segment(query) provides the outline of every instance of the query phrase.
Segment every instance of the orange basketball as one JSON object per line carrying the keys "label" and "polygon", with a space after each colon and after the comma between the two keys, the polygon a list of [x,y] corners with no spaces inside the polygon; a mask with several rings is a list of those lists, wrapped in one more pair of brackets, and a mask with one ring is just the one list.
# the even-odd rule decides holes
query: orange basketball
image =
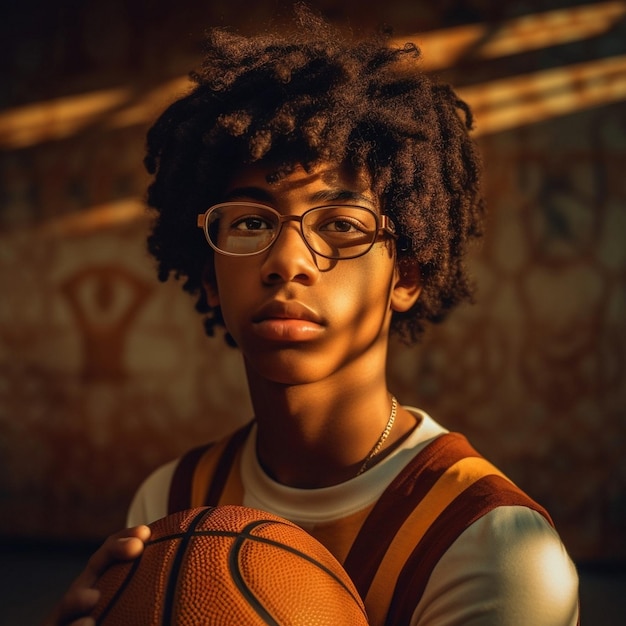
{"label": "orange basketball", "polygon": [[364,606],[350,578],[329,551],[310,535],[291,522],[259,510],[237,506],[196,508],[171,515],[151,524],[152,534],[140,558],[130,562],[116,563],[106,570],[96,585],[102,595],[92,615],[98,624],[109,626],[149,626],[166,625],[189,626],[211,625],[254,626],[359,626],[368,624]]}

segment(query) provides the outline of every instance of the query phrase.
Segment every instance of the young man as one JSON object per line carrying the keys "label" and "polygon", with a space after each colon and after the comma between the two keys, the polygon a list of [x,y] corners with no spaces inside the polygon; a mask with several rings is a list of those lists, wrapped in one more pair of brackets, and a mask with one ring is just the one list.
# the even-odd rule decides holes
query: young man
{"label": "young man", "polygon": [[[365,602],[371,625],[574,625],[578,617],[576,572],[546,512],[478,455],[461,435],[449,433],[421,410],[400,405],[388,390],[385,367],[389,335],[395,331],[407,342],[416,341],[427,322],[436,322],[471,293],[463,263],[468,242],[480,233],[482,214],[478,158],[467,131],[472,125],[470,112],[449,87],[435,83],[420,72],[416,47],[392,48],[384,37],[360,42],[346,41],[325,23],[301,9],[295,34],[267,34],[246,38],[220,31],[212,32],[194,90],[165,111],[148,135],[147,167],[154,176],[148,201],[158,214],[148,245],[160,264],[160,277],[185,276],[184,289],[196,295],[210,335],[224,326],[227,340],[242,352],[255,418],[224,441],[203,445],[157,471],[142,485],[131,506],[128,525],[144,525],[171,512],[204,504],[241,504],[270,511],[300,524],[329,548],[349,572]],[[114,558],[129,558],[140,552],[147,530],[142,526],[115,535],[98,551],[68,596],[60,615],[81,614],[94,600],[89,588],[99,570]]]}

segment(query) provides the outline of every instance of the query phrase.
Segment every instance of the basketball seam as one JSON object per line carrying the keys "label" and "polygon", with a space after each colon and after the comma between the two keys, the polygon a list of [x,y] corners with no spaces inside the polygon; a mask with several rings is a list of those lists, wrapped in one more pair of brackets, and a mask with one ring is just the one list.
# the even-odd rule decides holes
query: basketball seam
{"label": "basketball seam", "polygon": [[98,618],[96,623],[101,624],[106,618],[126,589],[139,566],[141,559],[141,554],[133,563],[128,572],[124,580],[112,597]]}
{"label": "basketball seam", "polygon": [[[177,573],[180,568],[191,539],[195,534],[195,529],[205,518],[213,513],[215,507],[210,507],[201,510],[191,521],[186,531],[179,536],[181,540],[172,563],[171,571]],[[167,626],[173,623],[172,618],[174,607],[174,599],[178,585],[177,575],[169,576],[168,584],[165,595],[164,605],[162,617],[162,625]]]}
{"label": "basketball seam", "polygon": [[[233,583],[251,607],[268,626],[280,626],[279,622],[272,616],[261,600],[247,584],[239,568],[239,557],[245,541],[252,541],[274,547],[297,556],[313,565],[330,577],[344,589],[360,608],[366,618],[362,600],[339,575],[314,557],[296,548],[277,540],[253,534],[255,530],[265,525],[279,525],[299,529],[296,525],[272,519],[263,519],[252,521],[238,531],[216,530],[201,530],[197,528],[214,513],[216,507],[203,507],[190,521],[186,530],[151,539],[145,543],[146,547],[164,542],[179,541],[172,562],[166,588],[164,592],[161,625],[166,626],[172,624],[178,590],[179,586],[176,573],[180,570],[193,539],[199,537],[229,537],[234,539],[228,555],[229,568]],[[100,625],[127,588],[141,562],[141,555],[133,563],[124,581],[96,622]]]}
{"label": "basketball seam", "polygon": [[[244,541],[252,537],[249,530],[267,522],[264,519],[247,525],[237,536],[229,552],[229,570],[234,583],[242,594],[249,604],[266,623],[271,626],[280,626],[277,622],[263,605],[260,600],[252,591],[246,583],[239,569],[238,562],[238,558]],[[269,544],[274,542],[265,542]]]}
{"label": "basketball seam", "polygon": [[237,538],[242,536],[244,539],[251,538],[258,542],[272,545],[294,554],[316,565],[336,581],[355,599],[357,599],[348,586],[345,585],[344,581],[331,570],[305,553],[275,540],[251,534],[247,529],[251,528],[253,529],[260,525],[268,523],[274,524],[281,523],[274,520],[266,519],[268,520],[258,520],[247,526],[243,530],[239,531],[196,530],[191,533],[185,532],[170,534],[146,542],[146,546],[153,545],[162,542],[178,539],[208,536],[216,536]]}
{"label": "basketball seam", "polygon": [[[237,533],[232,533],[237,537],[229,554],[230,570],[235,582],[240,590],[260,616],[267,620],[271,620],[268,624],[279,626],[263,606],[260,601],[249,588],[241,576],[236,566],[238,562],[237,558],[241,547],[246,539],[253,539],[258,542],[273,546],[293,554],[313,564],[335,580],[350,596],[358,604],[362,608],[362,599],[352,591],[336,573],[311,556],[297,549],[272,539],[254,535],[250,532],[260,526],[267,523],[274,524],[282,524],[274,520],[257,520],[250,523]],[[199,534],[218,534],[210,531],[199,531]]]}

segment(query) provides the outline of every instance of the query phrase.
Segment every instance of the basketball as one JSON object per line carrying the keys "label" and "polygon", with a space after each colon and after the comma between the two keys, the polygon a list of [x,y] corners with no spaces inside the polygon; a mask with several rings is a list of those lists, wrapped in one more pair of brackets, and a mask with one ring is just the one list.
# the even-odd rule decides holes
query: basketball
{"label": "basketball", "polygon": [[245,626],[359,626],[368,624],[364,606],[352,582],[339,563],[324,546],[295,524],[274,515],[255,509],[231,505],[190,509],[174,514],[150,524],[152,534],[141,556],[134,561],[115,563],[104,572],[96,586],[102,594],[92,615],[102,626],[146,626],[169,625],[183,626],[220,625]]}

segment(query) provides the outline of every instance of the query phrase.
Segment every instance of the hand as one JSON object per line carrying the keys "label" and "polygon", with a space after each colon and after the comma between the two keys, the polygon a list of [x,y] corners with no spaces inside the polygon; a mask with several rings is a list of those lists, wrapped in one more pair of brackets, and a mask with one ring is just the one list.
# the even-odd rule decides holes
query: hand
{"label": "hand", "polygon": [[110,536],[94,554],[90,557],[84,570],[73,582],[61,600],[48,619],[44,622],[43,626],[95,626],[95,621],[88,616],[99,600],[100,592],[93,587],[98,579],[108,566],[115,562],[135,559],[141,554],[144,548],[144,543],[150,538],[150,529],[146,526],[138,526],[122,530]]}

